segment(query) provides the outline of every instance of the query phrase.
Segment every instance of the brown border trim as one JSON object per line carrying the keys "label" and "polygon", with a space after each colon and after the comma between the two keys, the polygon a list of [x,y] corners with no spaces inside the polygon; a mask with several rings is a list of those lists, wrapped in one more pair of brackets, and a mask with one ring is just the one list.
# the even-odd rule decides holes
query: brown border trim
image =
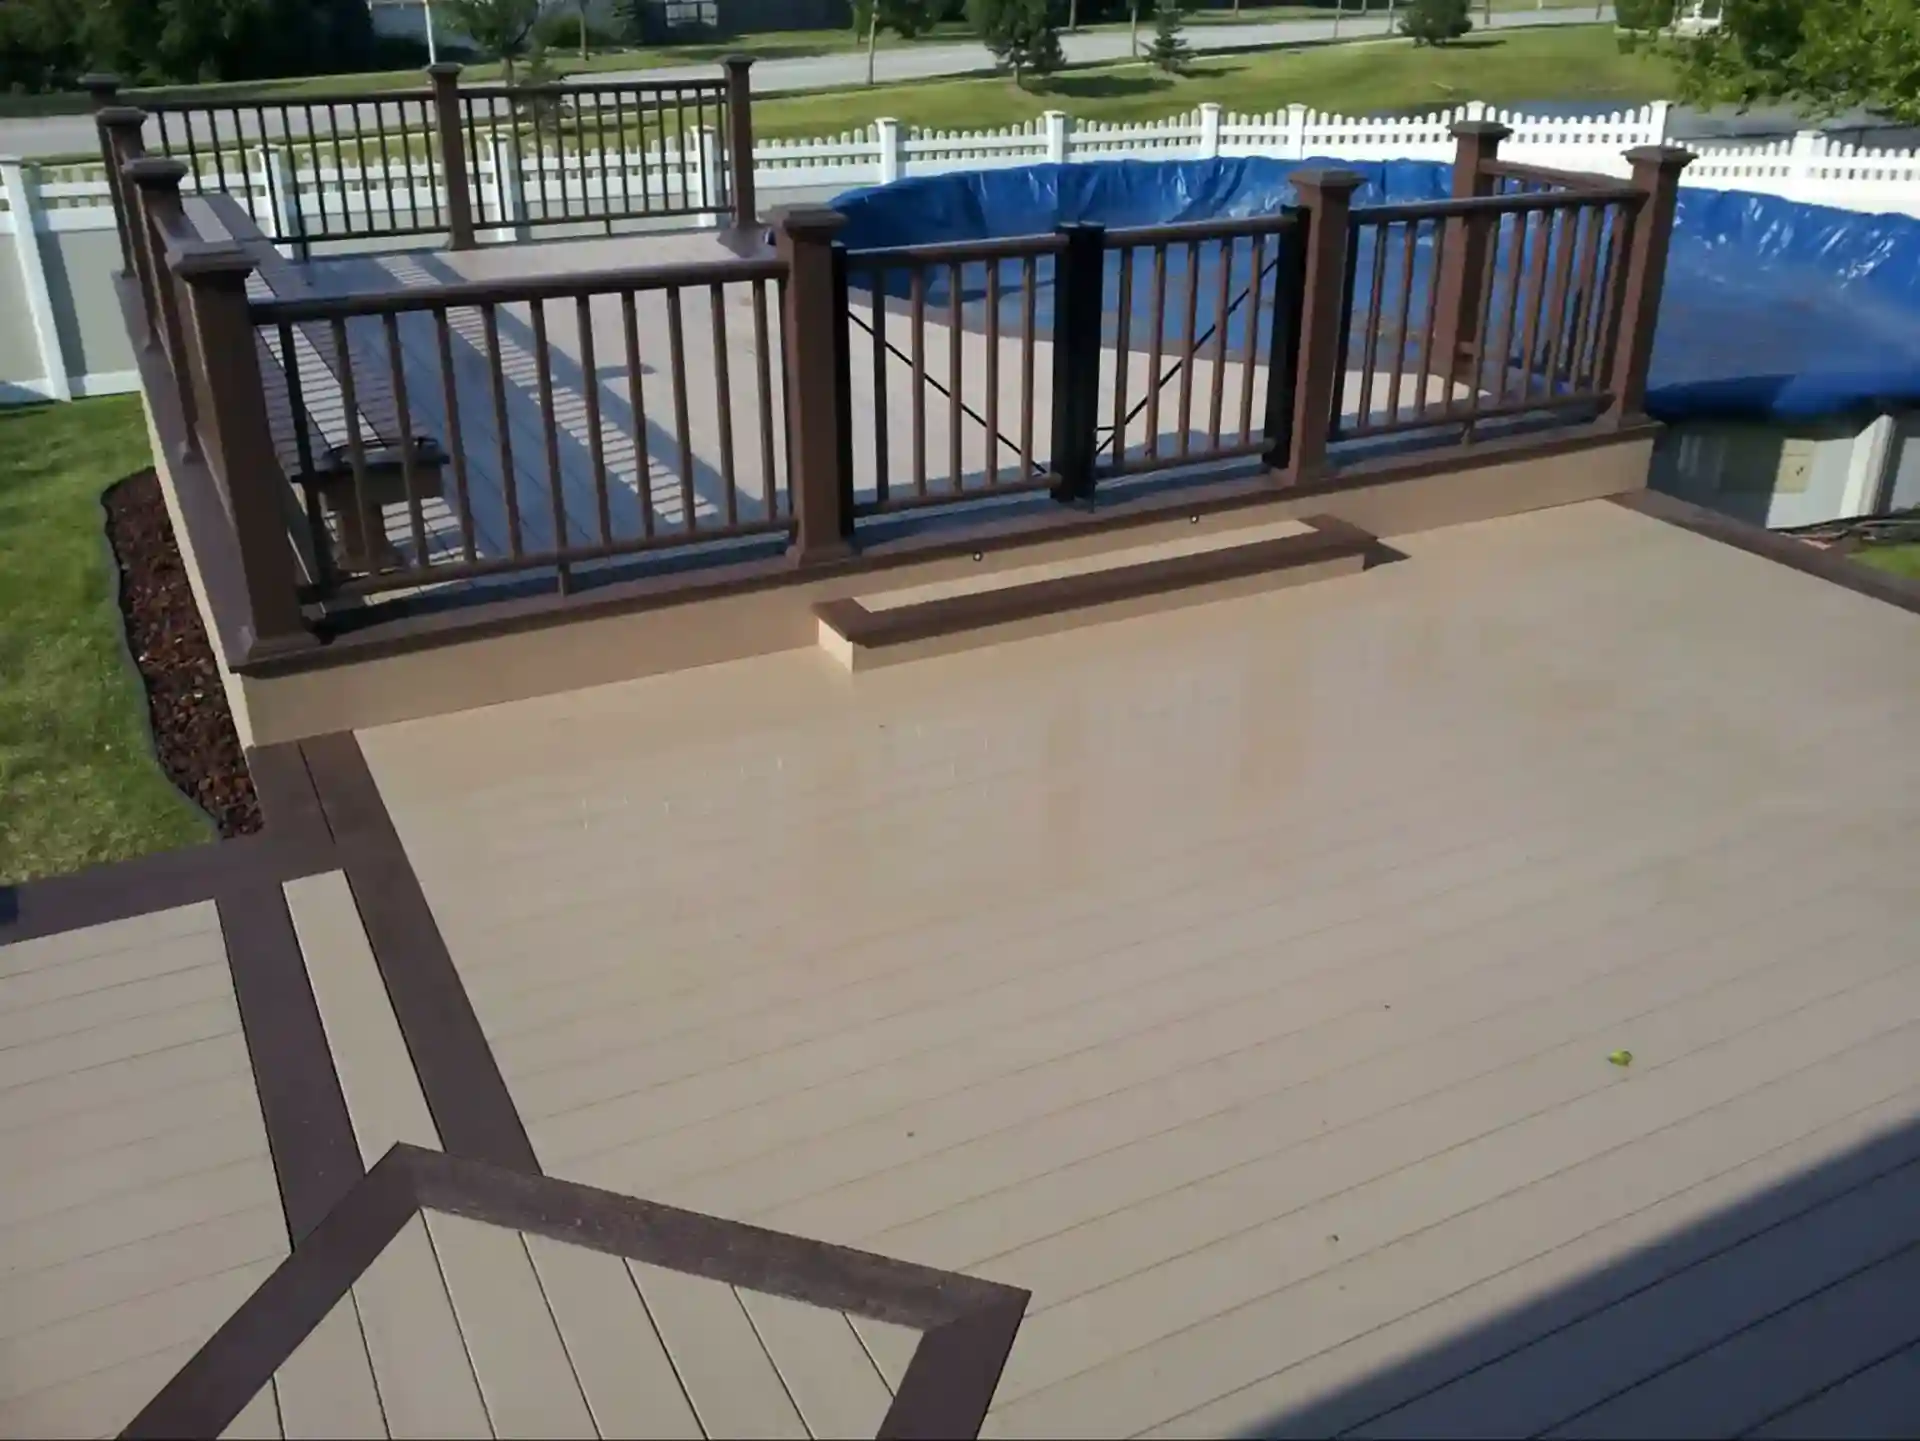
{"label": "brown border trim", "polygon": [[128,1425],[124,1437],[219,1435],[417,1211],[456,1214],[807,1303],[919,1328],[922,1337],[878,1435],[890,1438],[975,1437],[984,1418],[1030,1297],[1025,1290],[673,1208],[593,1188],[403,1145],[394,1147]]}
{"label": "brown border trim", "polygon": [[1270,471],[1098,503],[1093,510],[1064,506],[1013,517],[995,517],[866,545],[847,557],[799,568],[782,556],[606,584],[565,597],[549,592],[372,622],[364,629],[343,632],[312,649],[235,664],[248,676],[268,677],[317,670],[598,617],[648,611],[806,582],[882,574],[890,568],[988,551],[1002,552],[1091,533],[1121,531],[1178,516],[1230,512],[1345,493],[1448,473],[1458,473],[1647,440],[1662,429],[1656,422],[1644,420],[1617,426],[1609,423],[1478,441],[1468,449],[1453,444],[1347,461],[1326,479],[1302,485]]}
{"label": "brown border trim", "polygon": [[278,881],[263,881],[223,894],[216,900],[230,971],[289,1235],[298,1246],[365,1174],[343,1092],[282,886]]}
{"label": "brown border trim", "polygon": [[1920,614],[1920,581],[1883,572],[1855,561],[1842,552],[1824,549],[1665,494],[1649,490],[1611,497],[1618,505],[1914,614]]}
{"label": "brown border trim", "polygon": [[1358,570],[1378,543],[1377,537],[1329,516],[1305,517],[1311,533],[1231,545],[1126,565],[1104,567],[1030,583],[999,586],[873,612],[852,596],[815,604],[813,614],[855,647],[883,648],[1007,623],[1350,558]]}
{"label": "brown border trim", "polygon": [[299,743],[364,927],[441,1141],[450,1152],[536,1173],[541,1169],[520,1117],[355,735],[342,731]]}

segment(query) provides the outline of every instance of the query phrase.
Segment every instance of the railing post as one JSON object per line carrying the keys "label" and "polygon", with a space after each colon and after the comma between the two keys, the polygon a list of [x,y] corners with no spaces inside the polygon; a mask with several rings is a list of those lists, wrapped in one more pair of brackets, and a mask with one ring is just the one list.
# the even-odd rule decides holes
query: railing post
{"label": "railing post", "polygon": [[1059,227],[1066,244],[1056,260],[1052,354],[1052,452],[1049,465],[1056,478],[1052,492],[1056,501],[1085,504],[1093,499],[1098,451],[1105,245],[1103,225],[1077,222]]}
{"label": "railing post", "polygon": [[754,174],[754,140],[750,75],[752,56],[731,54],[722,58],[726,89],[726,141],[733,226],[750,230],[758,224]]}
{"label": "railing post", "polygon": [[[124,268],[127,263],[127,235],[120,178],[110,148],[108,131],[97,126],[103,164],[105,168],[110,200],[115,212],[116,224],[120,237]],[[116,106],[120,82],[117,76],[106,73],[91,73],[79,77],[78,83],[90,96],[90,109],[96,120],[102,111]]]}
{"label": "railing post", "polygon": [[149,156],[132,162],[125,171],[137,200],[134,212],[141,224],[141,239],[157,303],[149,319],[162,341],[185,423],[182,458],[197,458],[198,403],[177,283],[167,259],[167,236],[170,230],[184,229],[184,209],[180,191],[187,171],[185,164],[170,158]]}
{"label": "railing post", "polygon": [[1642,414],[1660,300],[1676,209],[1681,173],[1694,156],[1684,148],[1640,147],[1626,153],[1632,169],[1632,183],[1646,195],[1632,224],[1621,303],[1620,322],[1609,359],[1609,388],[1613,397],[1605,417],[1617,424]]}
{"label": "railing post", "polygon": [[[1291,373],[1277,378],[1290,381],[1291,396],[1270,389],[1268,465],[1296,484],[1318,479],[1325,472],[1328,443],[1342,392],[1340,361],[1345,326],[1345,277],[1352,195],[1365,181],[1357,172],[1335,169],[1296,170],[1289,178],[1299,200],[1305,229],[1298,266],[1298,302],[1283,294],[1277,298],[1276,315],[1280,301],[1299,305]],[[1270,365],[1270,387],[1283,367],[1277,360]],[[1275,410],[1288,417],[1283,425],[1275,426]],[[1281,344],[1280,326],[1275,326],[1275,347]],[[1276,283],[1287,283],[1284,268]]]}
{"label": "railing post", "polygon": [[129,198],[122,171],[125,164],[144,153],[143,129],[147,113],[139,108],[115,105],[103,107],[95,113],[123,257],[123,274],[136,274],[136,264],[129,221]]}
{"label": "railing post", "polygon": [[[1480,290],[1486,257],[1486,247],[1493,242],[1494,229],[1469,217],[1453,217],[1444,222],[1443,237],[1434,283],[1437,289],[1432,353],[1440,364],[1427,363],[1428,373],[1440,375],[1449,388],[1464,366],[1476,384],[1480,365],[1478,323],[1482,308]],[[1456,123],[1451,130],[1456,144],[1451,193],[1455,200],[1494,195],[1497,181],[1485,168],[1498,158],[1499,145],[1513,134],[1508,126],[1475,118]]]}
{"label": "railing post", "polygon": [[447,192],[447,216],[450,246],[456,250],[471,249],[475,245],[471,184],[458,91],[458,78],[462,66],[444,61],[427,67],[432,87],[436,131],[443,177]]}
{"label": "railing post", "polygon": [[186,173],[186,166],[169,158],[143,155],[126,163],[122,171],[129,212],[129,239],[143,299],[146,333],[144,349],[158,350],[166,339],[166,324],[163,312],[164,296],[170,277],[165,258],[165,247],[158,231],[160,197],[170,190],[177,207],[180,184]]}
{"label": "railing post", "polygon": [[806,565],[840,558],[852,553],[854,532],[850,366],[845,252],[835,243],[846,217],[825,206],[799,206],[777,211],[773,218],[777,251],[786,268],[782,315],[791,509],[796,528],[788,555],[795,564]]}
{"label": "railing post", "polygon": [[318,643],[301,612],[294,549],[287,530],[287,510],[272,488],[287,485],[272,438],[246,287],[255,259],[239,245],[193,243],[178,251],[173,268],[188,292],[186,322],[204,386],[204,418],[210,422],[212,438],[205,455],[221,487],[234,530],[251,615],[247,641],[250,657],[307,650]]}

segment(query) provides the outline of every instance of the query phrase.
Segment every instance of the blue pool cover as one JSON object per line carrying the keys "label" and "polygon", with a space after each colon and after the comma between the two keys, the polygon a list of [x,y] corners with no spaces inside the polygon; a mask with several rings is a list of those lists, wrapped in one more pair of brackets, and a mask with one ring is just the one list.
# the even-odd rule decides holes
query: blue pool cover
{"label": "blue pool cover", "polygon": [[[1653,358],[1647,409],[1662,419],[1726,416],[1791,418],[1920,405],[1920,219],[1856,214],[1743,193],[1683,188]],[[845,194],[833,203],[849,218],[843,239],[853,249],[1038,234],[1064,223],[1093,220],[1112,227],[1270,214],[1294,200],[1286,178],[1297,163],[1248,158],[1202,162],[1116,162],[994,170],[920,178]],[[1340,165],[1367,178],[1356,205],[1445,198],[1451,185],[1448,165],[1407,161],[1366,164],[1310,159],[1297,166]],[[1117,299],[1109,274],[1109,307]]]}

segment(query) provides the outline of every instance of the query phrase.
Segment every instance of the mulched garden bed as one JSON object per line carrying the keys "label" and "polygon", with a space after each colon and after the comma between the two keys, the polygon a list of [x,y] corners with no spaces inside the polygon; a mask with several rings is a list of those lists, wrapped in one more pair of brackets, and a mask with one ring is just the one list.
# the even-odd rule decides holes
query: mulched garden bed
{"label": "mulched garden bed", "polygon": [[107,536],[120,571],[120,602],[128,645],[147,689],[152,732],[160,764],[174,785],[210,815],[224,838],[259,831],[262,817],[213,652],[201,620],[155,472],[146,469],[117,483],[104,494]]}

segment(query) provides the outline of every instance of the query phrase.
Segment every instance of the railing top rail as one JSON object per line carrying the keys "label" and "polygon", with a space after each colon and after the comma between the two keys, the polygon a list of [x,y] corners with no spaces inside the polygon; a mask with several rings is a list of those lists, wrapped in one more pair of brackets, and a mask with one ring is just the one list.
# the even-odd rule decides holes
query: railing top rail
{"label": "railing top rail", "polygon": [[1058,232],[964,241],[847,250],[849,269],[868,269],[924,263],[965,263],[1057,254],[1066,247],[1066,239]]}
{"label": "railing top rail", "polygon": [[1116,245],[1141,246],[1167,242],[1198,241],[1280,233],[1300,223],[1297,209],[1291,208],[1266,215],[1202,220],[1154,225],[1109,228],[1105,232],[1105,241],[1110,248]]}
{"label": "railing top rail", "polygon": [[619,81],[599,81],[584,78],[577,80],[514,84],[461,85],[457,93],[464,97],[505,98],[589,96],[614,92],[626,95],[672,94],[698,91],[724,97],[727,87],[726,80],[713,78],[699,79]]}
{"label": "railing top rail", "polygon": [[130,96],[128,102],[151,114],[165,113],[176,114],[216,111],[284,110],[289,111],[323,110],[329,107],[420,102],[432,103],[433,91],[429,88],[334,94],[301,94],[296,96],[214,97],[185,100],[150,100]]}
{"label": "railing top rail", "polygon": [[1634,209],[1645,201],[1645,193],[1635,187],[1616,184],[1605,190],[1575,190],[1530,194],[1476,197],[1358,206],[1350,212],[1353,224],[1382,224],[1413,220],[1489,215],[1524,214],[1616,203]]}
{"label": "railing top rail", "polygon": [[1557,185],[1565,189],[1589,191],[1611,191],[1622,187],[1620,178],[1596,172],[1578,171],[1499,160],[1486,162],[1482,167],[1483,172],[1494,177]]}
{"label": "railing top rail", "polygon": [[574,273],[503,281],[460,281],[400,290],[370,291],[254,302],[250,308],[256,323],[301,322],[532,302],[607,294],[781,279],[787,273],[784,261],[771,257],[726,259]]}

